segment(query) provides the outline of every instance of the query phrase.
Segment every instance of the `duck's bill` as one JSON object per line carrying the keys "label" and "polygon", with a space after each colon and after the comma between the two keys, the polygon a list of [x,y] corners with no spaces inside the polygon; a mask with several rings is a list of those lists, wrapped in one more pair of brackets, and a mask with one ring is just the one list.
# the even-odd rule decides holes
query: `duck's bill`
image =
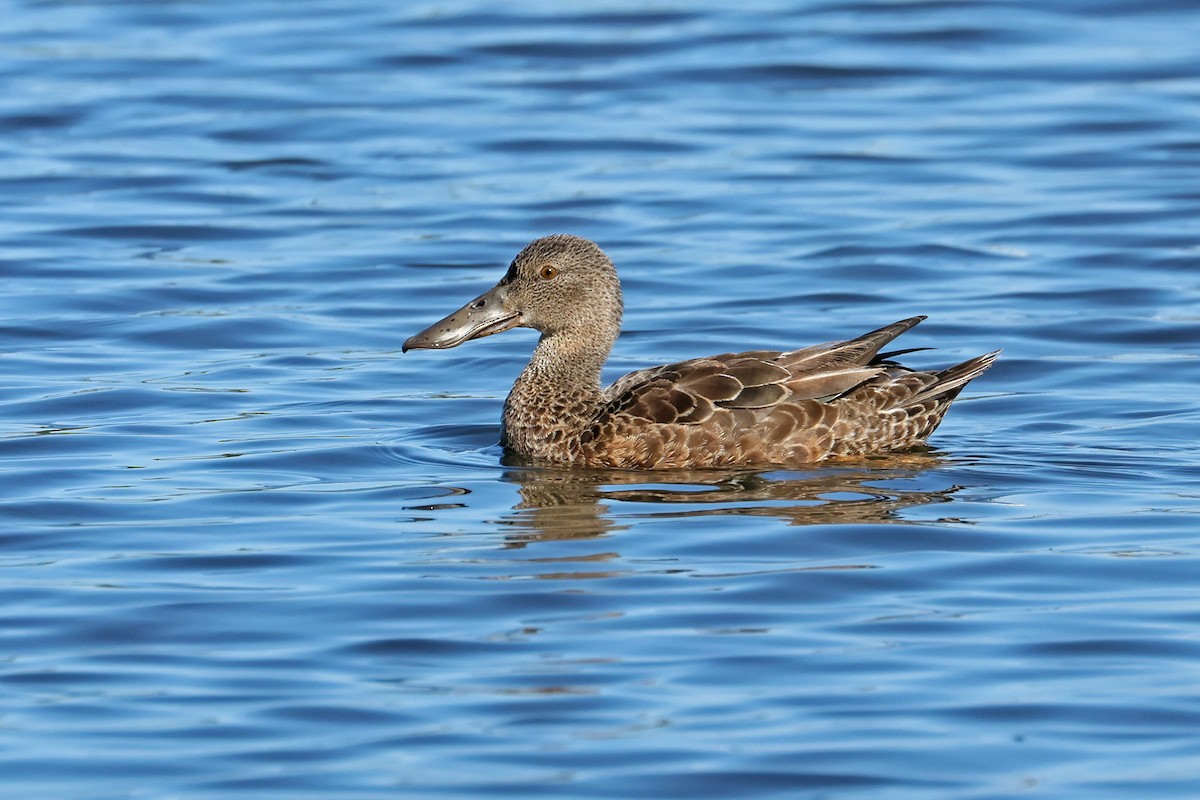
{"label": "duck's bill", "polygon": [[508,307],[506,287],[498,285],[492,289],[446,317],[407,339],[402,346],[403,353],[413,349],[445,349],[455,347],[469,340],[481,338],[508,330],[521,324],[521,314]]}

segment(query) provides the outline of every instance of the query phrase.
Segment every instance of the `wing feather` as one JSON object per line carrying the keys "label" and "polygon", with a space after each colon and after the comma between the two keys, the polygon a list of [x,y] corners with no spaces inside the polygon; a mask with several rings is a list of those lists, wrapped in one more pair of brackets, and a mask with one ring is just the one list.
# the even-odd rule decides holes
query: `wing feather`
{"label": "wing feather", "polygon": [[[595,429],[612,424],[622,431],[622,447],[648,447],[666,459],[675,449],[702,449],[713,462],[726,458],[742,461],[785,457],[819,459],[830,453],[867,452],[885,440],[903,444],[921,440],[937,425],[946,407],[966,384],[989,367],[997,354],[987,354],[938,372],[914,371],[889,360],[912,350],[881,351],[890,342],[926,318],[917,315],[849,340],[837,341],[786,352],[756,351],[722,354],[638,370],[617,380],[606,392],[607,403]],[[659,458],[648,450],[635,458]]]}

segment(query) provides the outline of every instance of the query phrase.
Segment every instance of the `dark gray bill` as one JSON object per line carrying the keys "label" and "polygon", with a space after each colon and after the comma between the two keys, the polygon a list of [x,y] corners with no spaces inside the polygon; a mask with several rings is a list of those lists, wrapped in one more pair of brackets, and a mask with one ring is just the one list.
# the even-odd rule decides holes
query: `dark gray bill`
{"label": "dark gray bill", "polygon": [[469,340],[487,336],[517,327],[521,322],[521,314],[508,308],[506,287],[498,285],[487,292],[446,317],[406,340],[401,348],[403,352],[413,349],[443,349],[455,347]]}

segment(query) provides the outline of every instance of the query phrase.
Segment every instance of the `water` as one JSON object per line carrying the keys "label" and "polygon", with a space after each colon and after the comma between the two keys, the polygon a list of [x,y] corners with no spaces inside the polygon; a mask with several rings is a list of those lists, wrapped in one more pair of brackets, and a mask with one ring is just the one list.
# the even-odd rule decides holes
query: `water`
{"label": "water", "polygon": [[[846,799],[1195,798],[1200,790],[1200,568],[1197,386],[1200,382],[1200,18],[1186,2],[1078,2],[526,3],[503,10],[482,2],[25,2],[0,14],[0,521],[0,782],[7,798],[709,797]],[[917,366],[940,366],[1002,346],[1004,358],[957,403],[926,454],[787,470],[648,475],[507,467],[497,446],[499,404],[533,344],[526,330],[440,353],[399,353],[403,339],[490,285],[526,240],[560,230],[598,239],[621,267],[628,309],[610,373],[735,348],[788,348],[854,334],[920,312],[931,318],[903,340]]]}

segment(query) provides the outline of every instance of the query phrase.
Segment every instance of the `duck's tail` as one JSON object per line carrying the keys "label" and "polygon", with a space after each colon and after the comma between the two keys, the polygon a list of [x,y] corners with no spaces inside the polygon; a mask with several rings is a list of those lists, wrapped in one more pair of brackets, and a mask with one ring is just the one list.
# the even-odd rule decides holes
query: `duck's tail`
{"label": "duck's tail", "polygon": [[968,383],[988,369],[999,355],[1001,349],[973,358],[932,374],[936,380],[922,391],[912,397],[907,404],[915,405],[931,399],[938,399],[947,404],[954,399]]}

